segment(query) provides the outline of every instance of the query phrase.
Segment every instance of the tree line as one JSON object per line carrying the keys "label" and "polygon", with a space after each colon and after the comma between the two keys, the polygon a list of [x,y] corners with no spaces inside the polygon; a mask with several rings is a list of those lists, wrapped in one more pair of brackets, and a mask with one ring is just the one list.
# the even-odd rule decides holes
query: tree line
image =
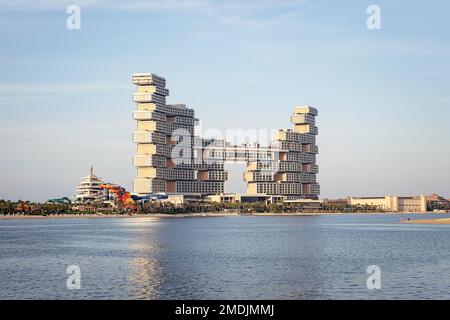
{"label": "tree line", "polygon": [[57,215],[80,214],[96,214],[100,213],[107,214],[178,214],[201,213],[235,213],[244,214],[267,213],[284,213],[315,212],[357,213],[362,212],[384,212],[379,207],[369,206],[328,206],[324,204],[319,208],[315,209],[311,208],[303,207],[303,204],[293,203],[265,204],[265,202],[235,203],[221,203],[202,201],[191,202],[179,205],[168,202],[153,201],[143,204],[138,204],[132,207],[126,207],[119,203],[114,206],[104,203],[73,204],[59,203],[35,203],[28,201],[18,201],[0,200],[0,215]]}

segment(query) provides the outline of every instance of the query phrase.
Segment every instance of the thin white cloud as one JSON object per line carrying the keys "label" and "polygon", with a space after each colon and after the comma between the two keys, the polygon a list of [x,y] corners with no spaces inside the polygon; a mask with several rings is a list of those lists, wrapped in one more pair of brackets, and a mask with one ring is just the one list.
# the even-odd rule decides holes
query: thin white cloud
{"label": "thin white cloud", "polygon": [[0,93],[3,94],[40,94],[71,93],[78,93],[82,92],[85,93],[90,92],[107,91],[117,89],[123,89],[130,88],[129,84],[117,83],[95,83],[73,84],[22,84],[0,83]]}
{"label": "thin white cloud", "polygon": [[372,41],[368,38],[352,38],[350,39],[344,39],[338,42],[331,42],[327,45],[330,46],[330,50],[333,49],[335,54],[344,56],[357,55],[365,55],[371,53],[383,54],[388,56],[392,55],[413,56],[422,56],[448,58],[450,54],[450,46],[443,43],[421,38],[404,38],[400,40],[386,38],[382,40]]}
{"label": "thin white cloud", "polygon": [[299,18],[300,14],[293,12],[290,12],[278,15],[268,18],[257,18],[240,15],[234,15],[226,16],[220,19],[220,22],[229,25],[244,26],[257,28],[261,28],[279,26],[288,26],[289,24],[298,23]]}
{"label": "thin white cloud", "polygon": [[106,9],[113,10],[146,11],[177,11],[208,16],[223,24],[252,27],[268,27],[285,23],[290,22],[306,8],[304,0],[254,0],[250,1],[234,0],[223,1],[203,0],[137,0],[131,1],[107,0],[0,0],[0,8],[21,9],[56,10],[63,10],[68,6],[74,4],[84,8]]}
{"label": "thin white cloud", "polygon": [[70,5],[77,5],[83,8],[118,9],[122,10],[126,9],[133,10],[182,10],[203,9],[211,6],[209,0],[154,0],[146,1],[142,0],[130,1],[108,0],[0,0],[0,6],[12,8],[26,8],[35,9],[54,10],[64,8]]}

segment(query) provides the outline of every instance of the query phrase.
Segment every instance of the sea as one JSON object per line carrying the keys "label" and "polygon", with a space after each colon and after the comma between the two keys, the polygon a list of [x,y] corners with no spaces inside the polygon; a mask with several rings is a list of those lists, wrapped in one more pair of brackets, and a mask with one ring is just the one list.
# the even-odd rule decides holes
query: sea
{"label": "sea", "polygon": [[450,299],[450,225],[403,224],[400,219],[423,219],[450,217],[444,214],[409,215],[389,214],[356,214],[352,215],[192,217],[176,218],[149,217],[133,218],[84,218],[0,220],[0,299],[141,299],[145,300],[212,299],[412,299]]}

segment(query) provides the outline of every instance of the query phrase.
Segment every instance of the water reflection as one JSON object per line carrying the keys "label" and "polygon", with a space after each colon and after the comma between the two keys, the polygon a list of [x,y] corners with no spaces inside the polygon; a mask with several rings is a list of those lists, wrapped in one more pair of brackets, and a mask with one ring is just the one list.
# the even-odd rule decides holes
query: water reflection
{"label": "water reflection", "polygon": [[154,220],[147,221],[139,221],[133,222],[133,226],[139,228],[138,230],[136,242],[130,244],[130,248],[136,256],[130,260],[130,273],[127,277],[128,284],[127,285],[129,291],[133,296],[129,298],[142,299],[157,299],[158,289],[161,285],[163,278],[163,271],[160,260],[158,259],[159,253],[159,247],[157,242],[153,240],[154,235],[158,233],[158,222]]}
{"label": "water reflection", "polygon": [[[372,216],[268,217],[239,217],[172,219],[149,218],[129,219],[87,219],[48,221],[0,221],[0,299],[204,299],[396,299],[419,298],[450,299],[449,284],[444,275],[450,272],[450,227],[398,224],[401,217],[390,215]],[[82,268],[82,290],[74,292],[67,290],[65,268],[74,263]],[[382,290],[374,292],[366,289],[367,265],[379,265],[382,272]],[[54,222],[59,227],[50,227]]]}

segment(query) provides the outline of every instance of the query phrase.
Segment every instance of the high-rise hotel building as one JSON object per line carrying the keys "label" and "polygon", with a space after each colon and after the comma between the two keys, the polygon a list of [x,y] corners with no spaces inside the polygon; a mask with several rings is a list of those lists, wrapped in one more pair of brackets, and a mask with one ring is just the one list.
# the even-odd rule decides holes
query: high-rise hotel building
{"label": "high-rise hotel building", "polygon": [[137,104],[137,110],[133,112],[133,118],[137,123],[136,130],[133,134],[133,141],[138,146],[133,161],[134,165],[137,169],[137,175],[133,183],[133,192],[144,195],[159,192],[176,193],[198,193],[204,195],[224,193],[224,183],[227,179],[227,173],[224,169],[223,161],[216,161],[209,163],[195,160],[196,156],[194,148],[199,143],[201,147],[211,142],[194,136],[194,127],[198,121],[195,117],[194,110],[180,104],[174,105],[166,105],[166,98],[169,94],[165,79],[154,74],[133,74],[133,83],[138,87],[132,98]]}
{"label": "high-rise hotel building", "polygon": [[316,156],[318,153],[318,148],[316,144],[316,136],[318,133],[318,129],[315,125],[315,118],[318,114],[317,110],[309,106],[294,107],[294,112],[291,117],[291,121],[294,125],[293,129],[284,130],[279,130],[276,134],[273,145],[278,146],[278,150],[274,154],[274,159],[270,160],[263,160],[249,161],[247,167],[245,178],[247,182],[247,193],[257,194],[280,195],[284,196],[286,200],[309,199],[318,199],[320,192],[320,187],[316,180],[316,176],[318,172],[318,166],[316,163]]}
{"label": "high-rise hotel building", "polygon": [[203,139],[194,135],[194,127],[198,121],[195,117],[194,110],[182,105],[167,105],[166,101],[169,91],[166,87],[165,79],[154,74],[133,74],[133,83],[138,87],[132,98],[137,104],[137,111],[133,111],[133,117],[137,122],[136,130],[133,134],[133,142],[137,144],[137,152],[132,161],[137,168],[137,175],[133,184],[133,191],[138,194],[149,194],[159,192],[188,194],[215,195],[224,193],[224,184],[228,177],[223,165],[227,161],[243,161],[247,163],[247,171],[243,177],[247,183],[247,193],[254,194],[281,195],[287,200],[308,199],[317,199],[320,191],[316,178],[318,171],[316,160],[318,149],[316,142],[317,129],[315,125],[316,109],[308,106],[295,108],[291,120],[294,129],[279,130],[272,145],[263,148],[257,144],[251,145],[233,146],[222,140]]}

